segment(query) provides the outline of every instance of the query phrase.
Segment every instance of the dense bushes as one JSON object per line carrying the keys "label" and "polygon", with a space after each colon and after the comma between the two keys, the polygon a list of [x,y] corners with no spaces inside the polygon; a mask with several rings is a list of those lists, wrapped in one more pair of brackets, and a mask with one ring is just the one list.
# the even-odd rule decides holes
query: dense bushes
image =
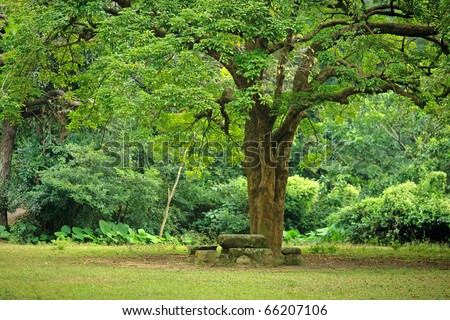
{"label": "dense bushes", "polygon": [[[142,174],[131,171],[114,168],[99,168],[99,161],[105,161],[102,152],[85,149],[72,149],[70,161],[64,161],[41,173],[41,183],[27,194],[32,215],[18,222],[14,227],[14,240],[20,242],[38,242],[40,234],[52,234],[60,229],[62,225],[77,226],[75,230],[95,230],[99,220],[106,220],[129,225],[133,228],[142,229],[152,234],[156,234],[159,227],[162,215],[163,193],[160,179],[156,171],[146,171]],[[200,238],[196,233],[213,240],[221,233],[249,233],[249,213],[247,195],[247,180],[240,176],[227,182],[213,185],[200,185],[198,180],[183,180],[176,194],[170,213],[168,227],[169,232],[182,238]],[[288,179],[286,206],[286,227],[304,232],[313,230],[323,225],[324,217],[315,216],[314,206],[318,199],[319,183],[297,176]],[[97,184],[102,188],[93,188]],[[122,207],[123,212],[117,211]]]}
{"label": "dense bushes", "polygon": [[[42,234],[52,235],[64,225],[95,230],[100,220],[125,224],[136,230],[142,229],[151,234],[158,234],[167,198],[167,188],[172,186],[179,166],[173,163],[169,165],[148,161],[145,167],[131,165],[127,167],[112,165],[115,160],[80,133],[72,135],[66,142],[50,143],[43,150],[34,137],[18,141],[9,196],[10,211],[22,206],[30,213],[28,217],[17,222],[8,230],[0,230],[0,237],[19,242],[33,243],[46,240]],[[397,174],[396,183],[378,193],[363,180],[359,180],[347,172],[329,168],[328,172],[323,171],[315,181],[295,175],[288,180],[285,210],[285,230],[294,230],[286,237],[304,240],[319,239],[334,241],[371,242],[385,244],[427,240],[436,241],[449,241],[449,224],[450,200],[446,197],[448,176],[442,172],[427,173],[427,168],[410,165],[402,167],[402,171]],[[214,168],[202,168],[202,175],[189,175],[184,171],[170,208],[169,219],[165,229],[171,235],[190,242],[211,242],[221,233],[249,233],[249,212],[247,198],[247,183],[238,167]],[[130,153],[129,157],[150,156]]]}
{"label": "dense bushes", "polygon": [[[49,167],[38,171],[40,181],[24,194],[22,200],[31,215],[11,227],[8,238],[14,241],[31,243],[48,240],[41,234],[52,234],[64,225],[77,226],[84,230],[95,229],[101,219],[129,225],[131,229],[140,229],[155,235],[160,227],[165,200],[163,187],[171,183],[169,173],[164,184],[160,171],[153,169],[131,170],[106,165],[110,160],[102,151],[86,146],[67,144],[58,162]],[[360,200],[359,188],[352,186],[343,179],[338,179],[328,187],[323,181],[319,182],[303,178],[297,175],[288,179],[285,212],[285,230],[295,230],[298,239],[320,238],[332,240],[347,240],[357,243],[373,243],[386,244],[428,240],[435,241],[448,241],[450,232],[450,200],[446,195],[447,175],[442,172],[431,172],[417,182],[407,182],[386,188],[379,197],[370,197]],[[247,183],[245,177],[239,176],[226,182],[216,183],[183,177],[172,204],[167,229],[172,235],[200,238],[199,234],[213,240],[219,233],[249,233],[249,215],[247,197]],[[2,229],[3,237],[7,231]],[[328,222],[329,228],[324,228]]]}
{"label": "dense bushes", "polygon": [[111,159],[100,150],[96,150],[89,146],[83,146],[68,144],[65,148],[67,154],[52,166],[39,172],[39,183],[34,186],[22,196],[22,204],[37,221],[42,229],[51,233],[58,229],[63,225],[80,225],[84,227],[95,227],[100,219],[119,222],[126,222],[134,227],[143,227],[154,232],[159,226],[160,198],[162,191],[161,180],[157,170],[146,169],[139,172],[133,170],[109,166]]}
{"label": "dense bushes", "polygon": [[338,222],[343,224],[350,241],[358,243],[371,242],[383,244],[401,243],[426,240],[437,241],[450,241],[450,199],[444,195],[446,184],[446,174],[442,172],[432,172],[424,177],[419,184],[408,182],[387,188],[380,197],[373,197],[365,199],[355,205],[344,208],[330,220]]}
{"label": "dense bushes", "polygon": [[314,204],[316,204],[318,200],[319,190],[319,183],[315,181],[306,179],[296,175],[289,178],[288,181],[286,194],[285,213],[285,229],[295,229],[303,233],[310,231],[322,226],[325,216],[318,216],[313,208]]}
{"label": "dense bushes", "polygon": [[204,212],[200,218],[192,224],[194,229],[213,238],[222,233],[249,233],[249,213],[247,195],[247,184],[246,179],[241,176],[226,183],[209,187],[207,191],[200,200],[204,203],[209,203],[210,209]]}

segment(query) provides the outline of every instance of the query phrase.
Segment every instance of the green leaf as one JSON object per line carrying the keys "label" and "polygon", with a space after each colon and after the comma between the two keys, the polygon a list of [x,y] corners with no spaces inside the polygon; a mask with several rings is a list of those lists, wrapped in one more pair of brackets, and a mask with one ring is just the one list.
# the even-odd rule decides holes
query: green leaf
{"label": "green leaf", "polygon": [[159,237],[149,234],[146,235],[147,239],[149,239],[151,243],[156,244],[161,242],[161,239],[160,241]]}
{"label": "green leaf", "polygon": [[67,237],[67,234],[63,232],[59,231],[57,232],[56,232],[53,234],[57,237],[59,238],[57,239],[63,239]]}
{"label": "green leaf", "polygon": [[118,224],[114,224],[112,227],[112,229],[118,233],[119,233],[123,235],[127,234],[129,229],[130,229],[128,225],[127,224],[119,223]]}
{"label": "green leaf", "polygon": [[83,232],[88,235],[93,235],[93,230],[90,228],[83,228]]}
{"label": "green leaf", "polygon": [[71,228],[69,226],[65,225],[61,227],[61,232],[65,234],[67,236],[71,234]]}
{"label": "green leaf", "polygon": [[39,241],[47,241],[49,240],[49,236],[46,234],[41,234],[39,237]]}
{"label": "green leaf", "polygon": [[78,235],[82,235],[84,234],[84,230],[81,228],[77,227],[73,227],[72,229],[72,233]]}
{"label": "green leaf", "polygon": [[1,225],[0,226],[0,238],[4,239],[8,239],[10,235],[11,234],[7,231],[5,226]]}
{"label": "green leaf", "polygon": [[110,223],[103,220],[100,220],[99,222],[99,226],[102,233],[102,234],[107,235],[112,231],[112,227]]}

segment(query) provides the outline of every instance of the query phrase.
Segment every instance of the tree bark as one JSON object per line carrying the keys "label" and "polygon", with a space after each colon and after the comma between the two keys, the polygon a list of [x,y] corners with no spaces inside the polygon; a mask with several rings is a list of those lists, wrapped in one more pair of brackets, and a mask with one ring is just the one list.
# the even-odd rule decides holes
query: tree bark
{"label": "tree bark", "polygon": [[250,232],[253,234],[261,234],[265,236],[272,251],[275,257],[280,257],[283,237],[284,218],[285,193],[287,182],[287,170],[283,170],[281,165],[275,167],[262,163],[260,166],[246,168],[246,172],[248,180],[248,190],[250,217]]}
{"label": "tree bark", "polygon": [[13,124],[8,120],[3,120],[2,127],[2,133],[0,145],[0,224],[8,228],[7,206],[7,189],[10,177],[11,165],[14,144],[18,126],[17,124]]}
{"label": "tree bark", "polygon": [[267,107],[257,101],[250,112],[250,119],[246,122],[244,147],[245,159],[243,164],[248,182],[248,194],[250,217],[250,233],[255,234],[261,234],[265,236],[276,259],[280,257],[283,238],[285,197],[289,170],[289,154],[299,122],[306,115],[302,112],[297,112],[283,132],[276,136],[272,134],[275,119],[270,113]]}

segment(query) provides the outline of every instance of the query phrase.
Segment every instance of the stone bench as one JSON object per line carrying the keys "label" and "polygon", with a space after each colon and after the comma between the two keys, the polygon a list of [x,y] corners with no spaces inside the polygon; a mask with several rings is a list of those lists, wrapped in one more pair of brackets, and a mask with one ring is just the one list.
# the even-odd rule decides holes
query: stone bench
{"label": "stone bench", "polygon": [[297,247],[282,247],[281,252],[284,257],[284,263],[287,265],[299,265],[301,262],[301,249]]}
{"label": "stone bench", "polygon": [[211,250],[216,251],[218,246],[216,245],[199,245],[197,246],[187,246],[188,254],[191,255],[195,255],[196,252],[202,250]]}
{"label": "stone bench", "polygon": [[222,248],[222,252],[218,259],[218,264],[227,265],[241,265],[248,266],[265,265],[263,266],[273,265],[274,261],[274,257],[272,252],[268,247],[267,240],[263,235],[245,234],[221,234],[218,239],[218,243]]}
{"label": "stone bench", "polygon": [[[269,249],[266,238],[262,235],[246,234],[223,234],[218,237],[218,242],[222,250],[220,256],[217,250],[218,246],[214,245],[187,246],[189,257],[192,262],[222,265],[257,266],[269,266],[274,265],[274,257],[271,249]],[[286,265],[299,265],[301,262],[301,252],[300,248],[294,247],[283,247],[281,251]]]}
{"label": "stone bench", "polygon": [[222,248],[222,252],[227,252],[231,248],[268,248],[267,240],[263,235],[253,234],[223,234],[219,235],[218,242]]}
{"label": "stone bench", "polygon": [[187,246],[190,261],[192,262],[205,263],[215,263],[218,255],[217,249],[218,245],[200,245],[198,246]]}

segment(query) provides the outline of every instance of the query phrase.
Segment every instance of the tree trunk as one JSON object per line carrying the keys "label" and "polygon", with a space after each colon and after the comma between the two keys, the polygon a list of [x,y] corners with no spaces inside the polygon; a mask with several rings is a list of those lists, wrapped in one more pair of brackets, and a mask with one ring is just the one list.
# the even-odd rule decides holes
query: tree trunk
{"label": "tree trunk", "polygon": [[284,221],[284,212],[286,189],[288,175],[288,171],[277,167],[275,168],[263,164],[253,168],[247,168],[246,172],[248,180],[248,192],[250,216],[250,232],[253,234],[261,234],[265,236],[268,242],[269,246],[273,252],[275,257],[280,257],[283,237]]}
{"label": "tree trunk", "polygon": [[7,209],[8,205],[7,196],[6,192],[9,181],[10,176],[11,164],[13,152],[13,148],[17,131],[18,124],[12,125],[9,120],[4,120],[2,124],[2,133],[0,145],[0,225],[8,227]]}
{"label": "tree trunk", "polygon": [[[180,179],[183,168],[185,164],[186,158],[187,155],[190,148],[190,146],[188,146],[184,151],[183,153],[182,160],[177,173],[176,179],[173,186],[171,186],[173,187],[168,189],[168,197],[162,223],[160,228],[159,237],[161,238],[163,235],[165,226],[168,219],[170,207],[171,202],[173,198]],[[193,136],[192,141],[194,141],[196,132],[195,132]]]}
{"label": "tree trunk", "polygon": [[[261,146],[257,149],[249,148],[246,149],[246,157],[250,156],[254,159],[267,159],[266,153],[271,152],[272,158],[269,163],[263,160],[252,166],[246,166],[246,173],[248,181],[248,194],[250,217],[250,232],[253,234],[263,234],[267,239],[268,243],[276,258],[280,257],[283,238],[284,222],[284,213],[286,190],[288,175],[288,159],[277,153],[285,148],[291,149],[292,141],[285,141],[282,145],[274,146],[273,148]],[[258,153],[254,152],[258,149]]]}
{"label": "tree trunk", "polygon": [[165,226],[168,219],[171,201],[172,201],[174,195],[179,182],[183,167],[183,164],[179,166],[179,168],[176,179],[174,183],[173,187],[168,189],[168,197],[162,223],[160,228],[159,237],[161,238],[163,235]]}
{"label": "tree trunk", "polygon": [[276,258],[280,257],[283,238],[284,222],[284,211],[286,191],[289,169],[289,159],[290,151],[298,124],[305,114],[297,111],[289,121],[289,125],[285,125],[280,132],[272,133],[275,121],[266,106],[256,102],[250,113],[250,119],[246,122],[245,131],[245,141],[244,146],[245,160],[243,164],[248,182],[248,194],[250,217],[250,233],[255,234],[263,234],[267,239],[268,243]]}

